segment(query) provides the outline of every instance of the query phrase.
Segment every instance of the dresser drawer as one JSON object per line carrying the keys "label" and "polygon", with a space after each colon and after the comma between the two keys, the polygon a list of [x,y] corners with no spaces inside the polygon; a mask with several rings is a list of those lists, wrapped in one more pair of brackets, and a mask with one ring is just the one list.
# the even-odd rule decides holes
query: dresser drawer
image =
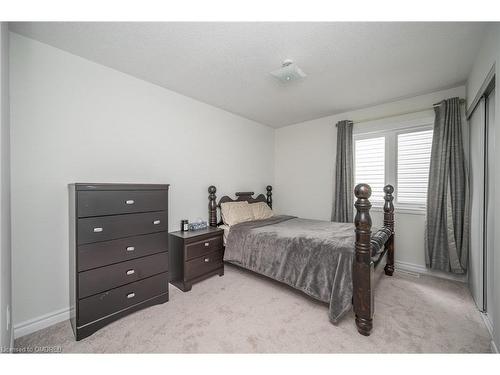
{"label": "dresser drawer", "polygon": [[78,277],[79,281],[79,298],[83,298],[123,285],[164,272],[168,272],[168,253],[164,252],[132,260],[91,270],[79,273]]}
{"label": "dresser drawer", "polygon": [[168,292],[168,273],[164,273],[145,279],[90,297],[78,301],[78,318],[77,325],[80,327],[97,319],[104,317],[159,295]]}
{"label": "dresser drawer", "polygon": [[186,260],[188,260],[205,255],[206,254],[220,250],[223,248],[223,241],[222,236],[217,236],[186,245]]}
{"label": "dresser drawer", "polygon": [[83,244],[109,240],[143,234],[158,232],[167,230],[167,211],[154,212],[135,214],[120,215],[100,217],[84,218],[79,218],[77,223],[78,235],[77,241],[79,245]]}
{"label": "dresser drawer", "polygon": [[167,211],[168,199],[168,192],[159,190],[147,191],[128,191],[78,191],[77,197],[78,217],[102,216],[107,215],[133,213],[163,210]]}
{"label": "dresser drawer", "polygon": [[168,245],[168,237],[166,232],[161,232],[157,233],[130,237],[114,240],[83,245],[78,246],[78,272],[94,268],[105,266],[111,264],[129,260],[157,253],[167,251]]}
{"label": "dresser drawer", "polygon": [[215,252],[210,253],[198,258],[193,259],[185,263],[185,271],[184,278],[188,280],[192,279],[214,270],[223,266],[223,252],[224,251],[220,250]]}

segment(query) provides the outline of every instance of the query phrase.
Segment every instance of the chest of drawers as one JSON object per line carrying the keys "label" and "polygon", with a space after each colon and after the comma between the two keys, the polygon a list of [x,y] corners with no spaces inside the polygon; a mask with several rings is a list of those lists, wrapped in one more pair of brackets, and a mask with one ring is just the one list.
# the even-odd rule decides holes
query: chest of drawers
{"label": "chest of drawers", "polygon": [[70,320],[76,339],[81,340],[113,321],[142,308],[168,301],[168,281],[169,277],[168,250],[168,185],[144,184],[89,184],[78,183],[69,185],[70,229]]}
{"label": "chest of drawers", "polygon": [[171,263],[170,267],[171,273],[170,277],[171,283],[180,289],[185,292],[191,290],[192,284],[214,275],[223,276],[224,272],[223,259],[224,246],[223,245],[223,230],[217,228],[209,227],[207,229],[184,232],[179,231],[170,233],[169,237],[170,245],[170,257]]}

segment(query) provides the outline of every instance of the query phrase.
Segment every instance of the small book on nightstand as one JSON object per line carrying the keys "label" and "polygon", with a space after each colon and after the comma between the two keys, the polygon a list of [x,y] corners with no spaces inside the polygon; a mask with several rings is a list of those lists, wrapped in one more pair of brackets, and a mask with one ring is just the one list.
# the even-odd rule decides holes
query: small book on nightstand
{"label": "small book on nightstand", "polygon": [[223,237],[224,230],[214,227],[209,227],[205,229],[193,231],[179,231],[169,233],[170,279],[170,283],[185,292],[191,290],[193,284],[214,275],[224,276],[223,256],[224,252]]}

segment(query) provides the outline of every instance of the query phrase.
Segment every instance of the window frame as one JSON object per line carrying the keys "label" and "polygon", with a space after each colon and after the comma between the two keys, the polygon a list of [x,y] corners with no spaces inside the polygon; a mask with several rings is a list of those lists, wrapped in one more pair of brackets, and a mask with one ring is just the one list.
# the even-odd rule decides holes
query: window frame
{"label": "window frame", "polygon": [[[398,145],[397,143],[398,135],[422,131],[433,130],[435,121],[431,118],[425,118],[423,119],[415,120],[405,123],[399,122],[393,124],[388,128],[371,131],[360,132],[353,135],[353,154],[354,168],[356,168],[356,148],[355,144],[357,140],[367,139],[372,138],[385,137],[385,166],[384,171],[386,184],[390,184],[395,187],[394,200],[394,204],[395,210],[401,213],[415,214],[420,215],[425,215],[426,211],[426,205],[419,204],[401,203],[398,202],[397,180],[398,154]],[[372,209],[375,211],[383,211],[383,204],[379,202],[372,202]],[[353,173],[354,177],[356,171]]]}

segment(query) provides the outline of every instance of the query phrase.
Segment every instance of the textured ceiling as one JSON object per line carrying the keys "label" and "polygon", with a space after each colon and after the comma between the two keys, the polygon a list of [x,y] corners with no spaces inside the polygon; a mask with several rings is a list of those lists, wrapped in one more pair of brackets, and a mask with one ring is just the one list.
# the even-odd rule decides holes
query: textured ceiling
{"label": "textured ceiling", "polygon": [[[279,127],[354,109],[450,87],[464,82],[470,71],[486,26],[482,23],[201,23],[67,23],[10,23],[12,31],[40,41],[204,102],[270,126]],[[268,74],[279,67],[286,58],[292,59],[309,75],[303,80],[284,85]]]}

